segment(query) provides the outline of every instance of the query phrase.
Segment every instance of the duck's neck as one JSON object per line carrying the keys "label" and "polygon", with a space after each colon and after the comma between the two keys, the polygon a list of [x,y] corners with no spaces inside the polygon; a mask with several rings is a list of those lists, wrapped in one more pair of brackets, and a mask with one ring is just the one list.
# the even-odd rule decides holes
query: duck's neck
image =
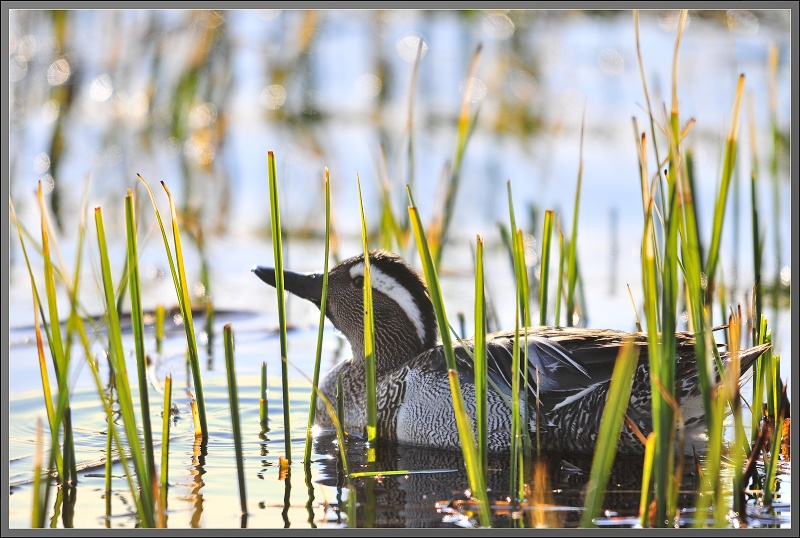
{"label": "duck's neck", "polygon": [[[373,350],[375,354],[376,372],[381,373],[396,369],[432,346],[423,344],[414,333],[395,330],[391,327],[381,329],[376,326]],[[360,334],[349,339],[351,343],[354,362],[362,366],[365,362],[364,336]]]}

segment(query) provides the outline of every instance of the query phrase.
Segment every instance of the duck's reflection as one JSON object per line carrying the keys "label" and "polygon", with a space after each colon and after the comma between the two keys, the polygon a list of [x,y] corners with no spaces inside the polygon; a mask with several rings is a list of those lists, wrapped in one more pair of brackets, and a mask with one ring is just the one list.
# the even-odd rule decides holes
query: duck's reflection
{"label": "duck's reflection", "polygon": [[[471,526],[473,522],[469,519],[468,480],[460,452],[384,443],[379,446],[374,464],[367,461],[367,453],[362,442],[351,440],[348,449],[348,460],[351,472],[356,475],[352,480],[357,502],[355,517],[357,527],[451,527],[455,525]],[[492,526],[497,527],[530,527],[534,526],[573,527],[579,525],[591,463],[591,456],[561,453],[544,455],[525,467],[531,470],[526,481],[527,501],[522,507],[510,503],[509,455],[505,454],[490,455],[487,482],[492,510]],[[620,525],[631,526],[639,511],[642,475],[642,457],[620,457],[613,467],[604,503],[608,516],[619,517]],[[338,461],[338,449],[333,436],[319,436],[316,441],[316,453],[335,456],[316,463],[321,466],[318,482],[339,489],[346,488]],[[694,506],[695,477],[691,466],[686,464],[679,506]],[[359,472],[408,470],[407,474],[393,474],[357,476]]]}

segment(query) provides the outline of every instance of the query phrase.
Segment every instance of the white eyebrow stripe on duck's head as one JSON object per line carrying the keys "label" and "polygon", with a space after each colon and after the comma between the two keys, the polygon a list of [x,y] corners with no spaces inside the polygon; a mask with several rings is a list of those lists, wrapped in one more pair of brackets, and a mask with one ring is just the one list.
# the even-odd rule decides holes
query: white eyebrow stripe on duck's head
{"label": "white eyebrow stripe on duck's head", "polygon": [[[372,263],[370,266],[370,277],[372,288],[380,292],[395,301],[405,313],[414,326],[421,342],[425,343],[425,329],[419,307],[410,292],[395,279],[382,271]],[[359,262],[351,267],[349,271],[351,278],[364,275],[364,266],[363,262]]]}

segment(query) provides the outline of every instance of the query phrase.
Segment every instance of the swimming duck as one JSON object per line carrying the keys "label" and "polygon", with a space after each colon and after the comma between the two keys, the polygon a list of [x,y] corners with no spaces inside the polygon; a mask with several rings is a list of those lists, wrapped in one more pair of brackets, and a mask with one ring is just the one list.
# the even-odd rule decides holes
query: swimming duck
{"label": "swimming duck", "polygon": [[[375,359],[379,439],[441,449],[461,449],[451,398],[446,359],[438,339],[437,320],[423,279],[401,257],[381,250],[369,252],[375,326]],[[615,360],[623,343],[632,338],[639,354],[627,415],[644,436],[651,431],[651,387],[646,334],[609,330],[544,326],[520,329],[521,361],[527,357],[529,377],[527,389],[530,432],[538,430],[542,450],[587,453],[594,449]],[[326,316],[352,346],[352,358],[339,363],[320,381],[320,390],[331,402],[335,401],[337,379],[341,375],[345,402],[344,428],[361,434],[366,426],[366,391],[363,328],[363,298],[364,254],[344,260],[329,271]],[[509,450],[511,415],[510,406],[514,331],[487,334],[488,402],[488,442],[491,452]],[[682,410],[688,440],[703,438],[704,414],[692,336],[689,332],[677,332],[676,387]],[[454,345],[457,368],[465,406],[474,423],[475,411],[474,368],[472,358],[473,338]],[[322,274],[284,271],[285,290],[320,307],[322,288]],[[621,435],[618,453],[642,453],[644,448],[635,431],[626,424]],[[741,371],[746,372],[767,345],[740,351]],[[275,287],[275,269],[259,266],[252,270],[263,282]],[[318,424],[324,428],[333,425],[321,401],[316,414]],[[727,352],[721,354],[724,363],[730,360]],[[538,386],[533,372],[539,372]],[[536,416],[537,395],[540,416]],[[691,441],[685,448],[691,452]]]}

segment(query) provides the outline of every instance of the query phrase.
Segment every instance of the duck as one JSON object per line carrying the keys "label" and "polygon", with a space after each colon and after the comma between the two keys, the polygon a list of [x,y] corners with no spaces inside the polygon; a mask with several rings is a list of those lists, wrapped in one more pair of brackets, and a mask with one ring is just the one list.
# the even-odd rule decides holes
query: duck
{"label": "duck", "polygon": [[[652,431],[651,400],[647,334],[605,329],[547,326],[521,328],[519,332],[520,361],[528,360],[528,383],[521,391],[521,401],[527,401],[528,432],[536,433],[542,452],[593,453],[615,362],[623,343],[632,341],[639,355],[627,411],[627,418],[618,446],[619,454],[641,454],[645,449],[640,437]],[[438,325],[425,282],[415,270],[398,255],[379,249],[369,253],[375,331],[374,346],[379,440],[434,449],[462,450],[452,403],[445,353],[438,338]],[[335,364],[319,383],[319,390],[331,403],[336,401],[337,381],[341,376],[344,400],[344,429],[349,432],[363,432],[367,425],[363,314],[364,254],[359,254],[339,263],[329,271],[325,316],[352,346],[352,357]],[[509,451],[511,426],[512,362],[516,330],[486,334],[488,427],[488,447],[491,452]],[[676,332],[676,390],[681,407],[687,454],[704,438],[705,420],[692,333]],[[476,412],[475,373],[473,359],[474,339],[464,339],[453,345],[464,404],[474,429]],[[320,307],[323,281],[322,273],[301,273],[284,270],[284,290]],[[746,372],[769,346],[760,346],[740,351],[741,371]],[[269,286],[276,286],[274,267],[254,266],[251,271]],[[320,398],[316,415],[317,426],[328,429],[334,424]],[[728,350],[720,354],[724,365],[731,360]]]}

